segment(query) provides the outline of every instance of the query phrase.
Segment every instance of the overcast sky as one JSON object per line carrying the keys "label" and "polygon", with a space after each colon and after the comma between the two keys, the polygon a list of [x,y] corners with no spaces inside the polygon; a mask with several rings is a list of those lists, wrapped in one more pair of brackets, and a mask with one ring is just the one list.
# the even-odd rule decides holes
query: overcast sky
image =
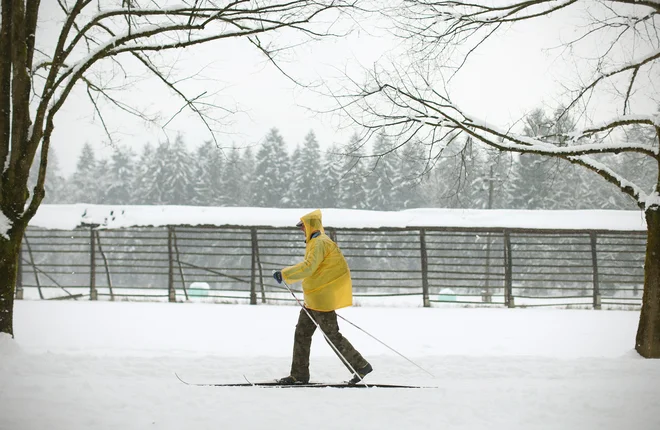
{"label": "overcast sky", "polygon": [[[195,96],[204,92],[213,96],[209,101],[237,112],[224,118],[223,133],[216,135],[221,146],[258,145],[271,127],[277,127],[291,148],[301,143],[310,129],[315,132],[323,149],[335,144],[346,144],[353,131],[345,120],[334,115],[322,115],[315,113],[331,106],[331,101],[310,90],[295,85],[249,44],[241,40],[229,40],[170,54],[161,58],[164,63],[171,63],[173,73],[180,77],[189,76],[182,84],[188,95]],[[451,96],[456,104],[490,122],[505,125],[517,120],[527,112],[543,103],[552,104],[559,89],[557,81],[565,75],[566,69],[558,59],[559,51],[543,49],[559,45],[560,40],[570,37],[570,29],[566,19],[543,19],[533,23],[520,25],[485,44],[467,64],[464,70],[452,83]],[[289,74],[304,83],[333,85],[345,70],[358,71],[357,65],[372,67],[375,62],[386,61],[396,55],[397,42],[369,21],[362,21],[363,30],[356,31],[346,38],[333,38],[305,45],[282,57],[282,67]],[[56,119],[56,129],[52,140],[62,169],[67,175],[74,169],[82,144],[90,142],[100,155],[107,156],[111,151],[108,139],[84,91],[80,89],[73,93]],[[137,153],[147,141],[153,145],[181,133],[191,149],[212,138],[203,123],[190,112],[181,113],[164,128],[144,122],[108,108],[103,113],[116,143],[132,147]],[[183,101],[154,79],[147,79],[127,56],[118,58],[130,74],[135,74],[132,85],[122,92],[122,100],[154,113],[160,112],[162,125],[183,106]],[[41,3],[41,18],[37,36],[39,45],[46,48],[54,42],[61,19],[54,1],[46,1]]]}

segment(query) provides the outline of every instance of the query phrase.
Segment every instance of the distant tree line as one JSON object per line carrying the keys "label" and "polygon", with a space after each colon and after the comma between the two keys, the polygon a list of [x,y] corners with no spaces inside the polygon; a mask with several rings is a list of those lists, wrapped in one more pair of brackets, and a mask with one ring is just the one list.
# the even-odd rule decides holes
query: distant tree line
{"label": "distant tree line", "polygon": [[[281,207],[328,207],[379,210],[396,210],[421,207],[538,209],[636,209],[635,204],[616,189],[589,172],[576,168],[568,162],[527,154],[519,156],[482,149],[469,140],[449,144],[442,154],[433,155],[423,142],[414,142],[398,149],[388,136],[376,135],[368,142],[355,136],[345,145],[322,150],[313,131],[291,152],[277,128],[272,128],[259,147],[220,147],[212,142],[204,142],[193,151],[189,150],[183,135],[155,146],[147,144],[138,155],[130,148],[117,146],[109,159],[97,157],[92,145],[86,144],[78,157],[76,170],[65,178],[58,167],[56,154],[52,155],[46,185],[46,203],[69,203]],[[532,136],[549,135],[548,127],[563,127],[565,132],[573,127],[569,119],[556,120],[538,108],[525,120],[525,134]],[[609,155],[635,178],[642,184],[649,179],[635,173],[650,171],[629,158]],[[644,139],[643,133],[633,133],[626,139]]]}

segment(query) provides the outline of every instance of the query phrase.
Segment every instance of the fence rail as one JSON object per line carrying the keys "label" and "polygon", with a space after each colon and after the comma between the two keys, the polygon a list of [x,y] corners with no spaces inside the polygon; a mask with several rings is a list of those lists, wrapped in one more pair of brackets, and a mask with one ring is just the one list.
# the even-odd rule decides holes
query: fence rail
{"label": "fence rail", "polygon": [[[531,306],[640,307],[644,278],[643,272],[646,237],[644,232],[522,230],[518,229],[391,228],[387,229],[328,229],[327,233],[339,244],[351,267],[356,303],[426,306],[443,303],[472,306]],[[91,227],[65,231],[30,228],[23,239],[16,298],[116,300],[193,300],[259,303],[287,303],[294,299],[271,279],[270,272],[301,260],[305,248],[300,233],[294,229],[258,227],[211,228],[171,226],[159,228],[136,228],[117,230],[99,230]]]}

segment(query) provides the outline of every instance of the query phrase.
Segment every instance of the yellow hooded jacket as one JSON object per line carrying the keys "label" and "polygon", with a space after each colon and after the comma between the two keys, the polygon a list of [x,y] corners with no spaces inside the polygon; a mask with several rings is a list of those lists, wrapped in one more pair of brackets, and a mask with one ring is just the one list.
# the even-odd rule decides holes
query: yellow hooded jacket
{"label": "yellow hooded jacket", "polygon": [[[304,215],[301,219],[305,227],[306,237],[306,248],[304,261],[293,266],[287,267],[282,270],[282,276],[285,282],[290,283],[302,280],[303,293],[306,307],[319,311],[331,311],[352,305],[352,285],[350,273],[347,262],[336,244],[325,234],[322,224],[320,210],[316,210],[308,214]],[[317,231],[321,234],[311,237]]]}

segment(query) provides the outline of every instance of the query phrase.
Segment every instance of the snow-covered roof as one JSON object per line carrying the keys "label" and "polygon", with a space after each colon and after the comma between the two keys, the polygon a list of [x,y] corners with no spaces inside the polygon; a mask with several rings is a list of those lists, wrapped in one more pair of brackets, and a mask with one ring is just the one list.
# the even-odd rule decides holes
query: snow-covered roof
{"label": "snow-covered roof", "polygon": [[[640,211],[602,210],[480,210],[425,208],[397,211],[376,211],[341,209],[322,209],[324,226],[338,228],[394,228],[417,227],[493,228],[517,228],[522,229],[646,231],[645,215]],[[288,209],[244,207],[149,206],[73,204],[69,205],[41,205],[30,226],[50,229],[71,230],[84,225],[97,225],[103,229],[175,225],[198,226],[233,226],[294,227],[301,216],[314,209]]]}

